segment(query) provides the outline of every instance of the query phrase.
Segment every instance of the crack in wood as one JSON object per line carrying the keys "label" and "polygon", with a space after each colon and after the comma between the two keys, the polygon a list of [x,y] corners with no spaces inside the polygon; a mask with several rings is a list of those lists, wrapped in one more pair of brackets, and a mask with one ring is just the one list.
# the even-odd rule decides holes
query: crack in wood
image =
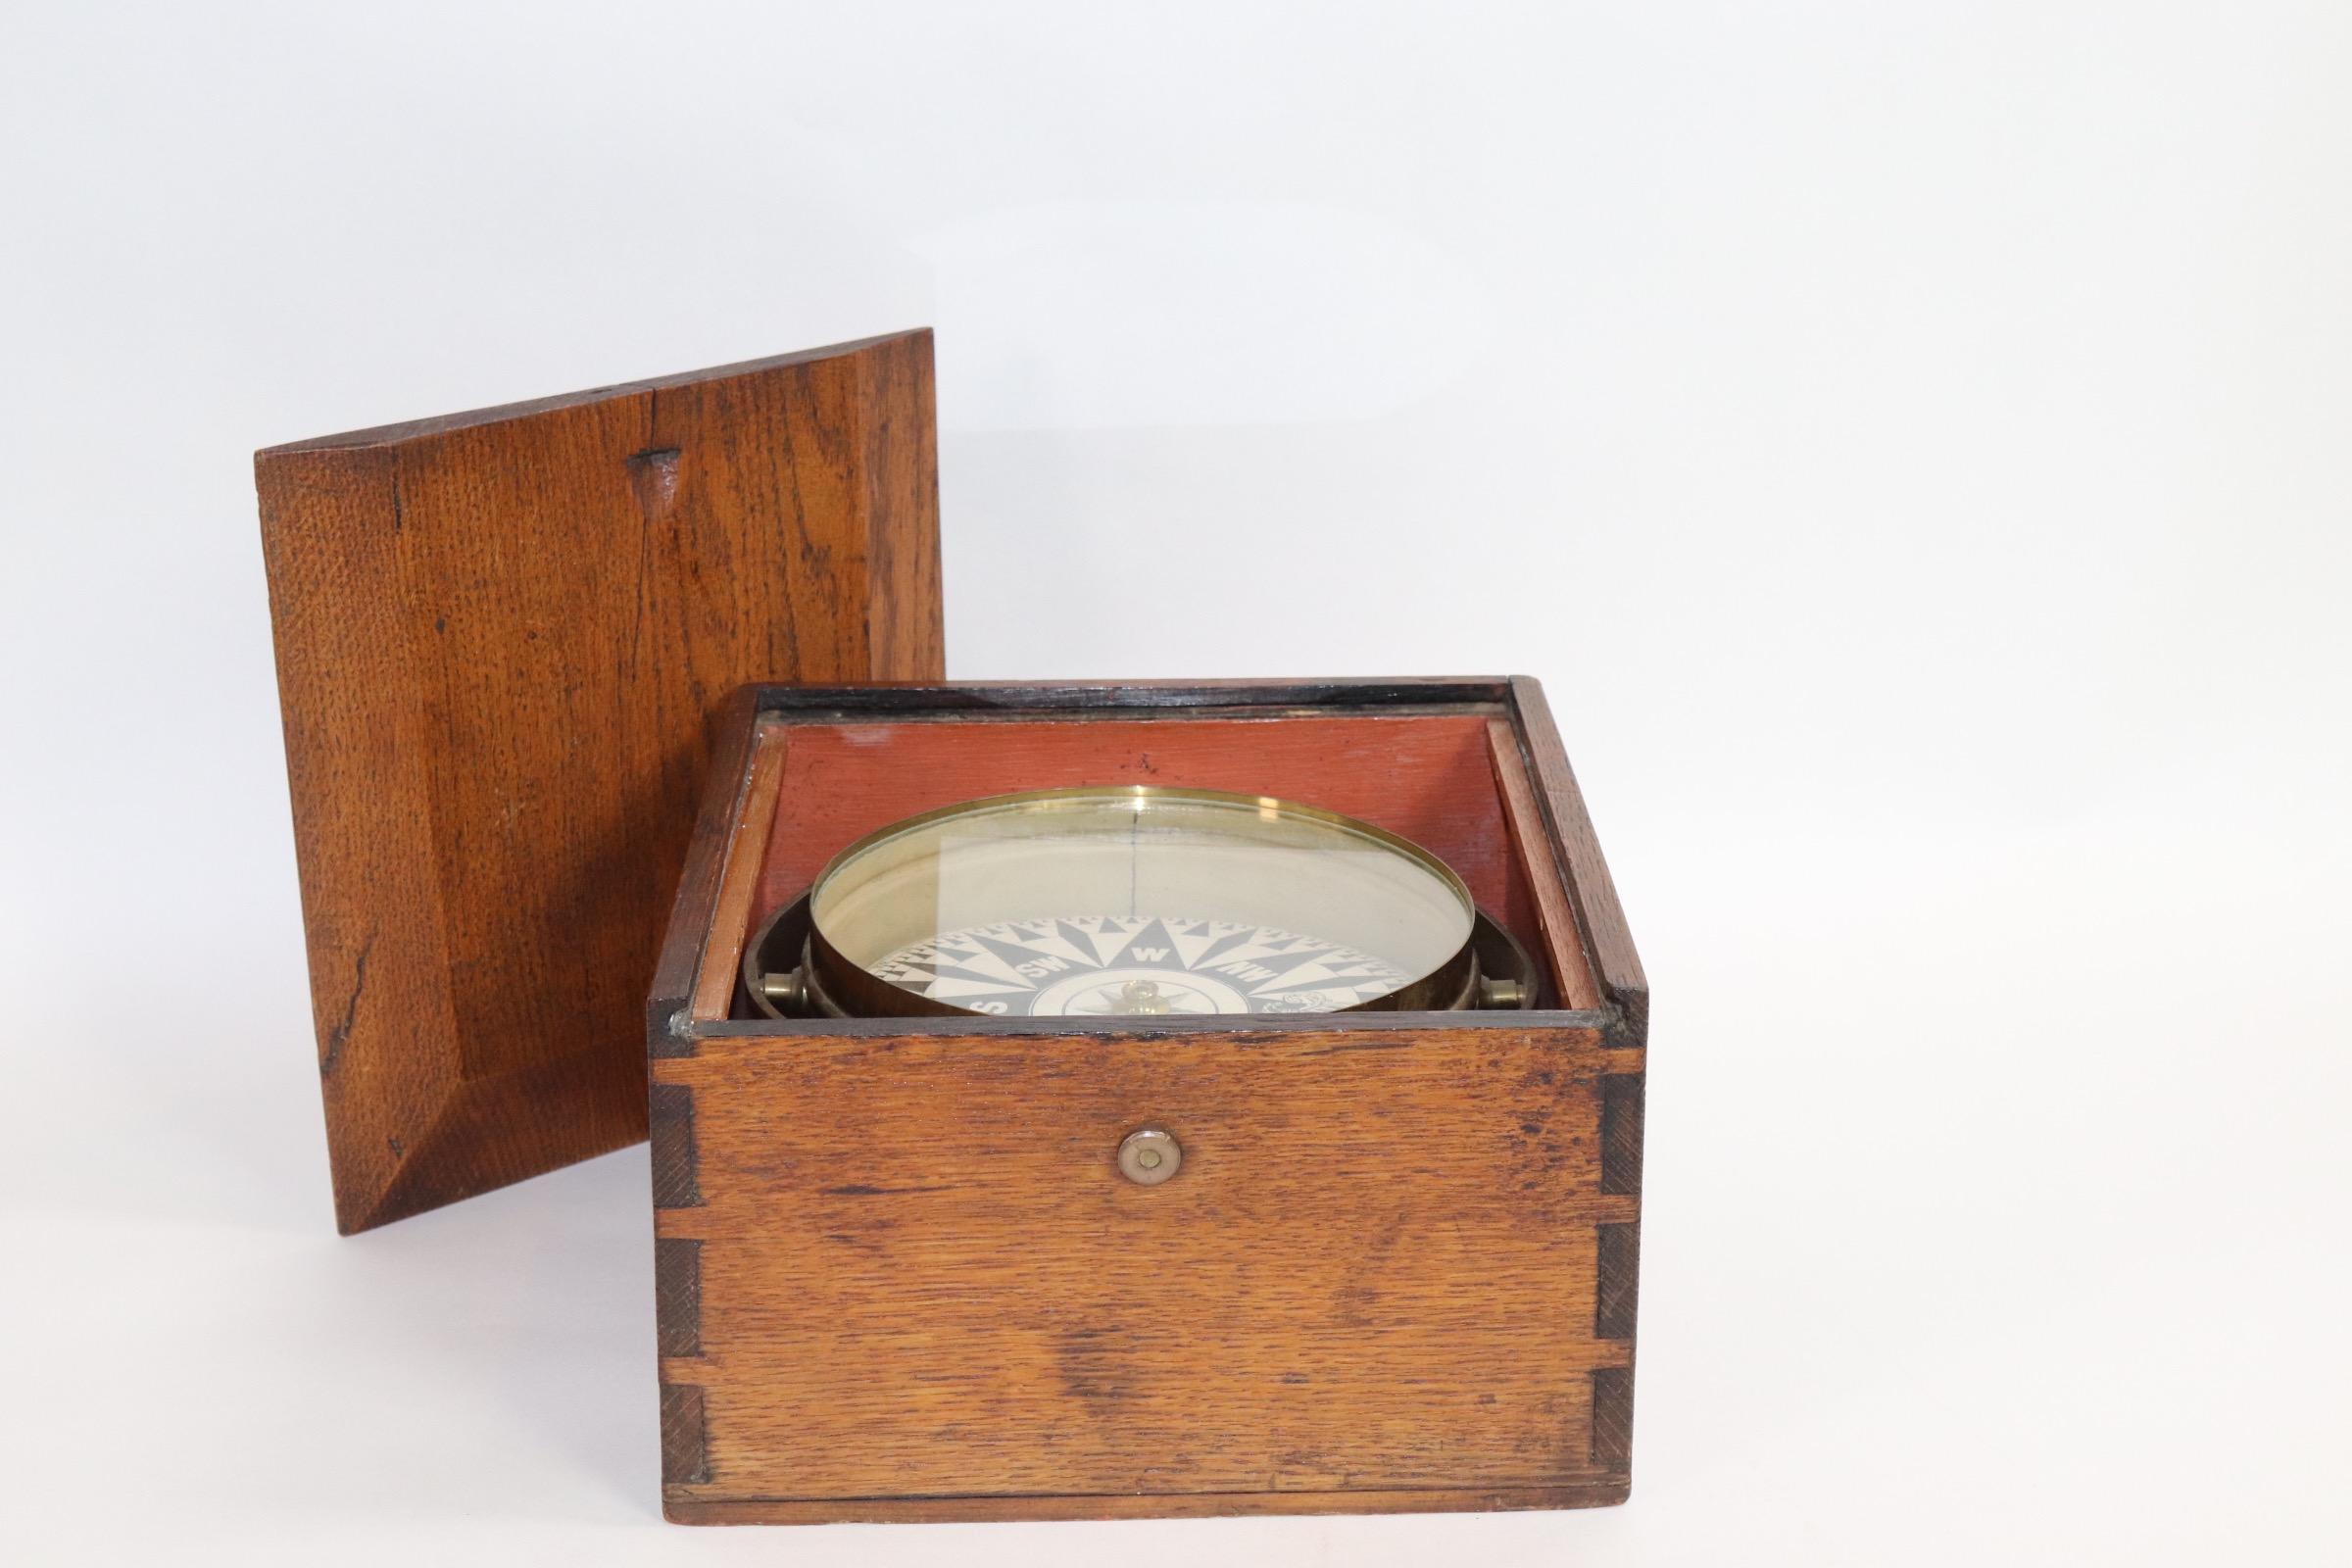
{"label": "crack in wood", "polygon": [[362,944],[355,960],[353,981],[341,1018],[327,1033],[326,1046],[318,1063],[321,1077],[331,1076],[338,1066],[341,1054],[356,1023],[356,1015],[365,987],[369,956],[378,933],[372,927]]}

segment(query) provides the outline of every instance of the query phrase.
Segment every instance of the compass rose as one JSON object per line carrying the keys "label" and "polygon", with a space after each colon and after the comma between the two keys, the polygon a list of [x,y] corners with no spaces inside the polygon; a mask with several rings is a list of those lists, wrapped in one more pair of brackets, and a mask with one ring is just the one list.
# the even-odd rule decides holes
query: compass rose
{"label": "compass rose", "polygon": [[870,967],[884,981],[976,1011],[1020,1016],[1144,1016],[1329,1011],[1353,1006],[1397,989],[1412,977],[1384,958],[1306,934],[1244,922],[1167,917],[1078,914],[1016,920],[946,932],[892,954]]}

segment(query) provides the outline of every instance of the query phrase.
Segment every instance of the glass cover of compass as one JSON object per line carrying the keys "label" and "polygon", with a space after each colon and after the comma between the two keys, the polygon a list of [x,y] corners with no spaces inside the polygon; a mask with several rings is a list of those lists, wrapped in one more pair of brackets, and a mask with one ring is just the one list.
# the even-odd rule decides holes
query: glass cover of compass
{"label": "glass cover of compass", "polygon": [[821,980],[853,1013],[966,1011],[1016,1016],[1129,1016],[1324,1012],[1362,1007],[1449,1007],[1472,979],[1475,907],[1462,880],[1427,851],[1357,820],[1292,802],[1200,790],[1106,786],[994,797],[909,818],[855,843],[821,872],[810,894],[811,947]]}

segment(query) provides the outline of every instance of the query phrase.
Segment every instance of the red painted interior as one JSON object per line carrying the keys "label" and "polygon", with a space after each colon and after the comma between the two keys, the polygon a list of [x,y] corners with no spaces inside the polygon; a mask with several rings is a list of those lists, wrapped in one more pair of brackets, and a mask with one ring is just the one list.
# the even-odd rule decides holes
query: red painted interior
{"label": "red painted interior", "polygon": [[794,724],[786,728],[779,799],[753,911],[754,925],[805,893],[825,862],[855,839],[916,812],[991,795],[1057,787],[1149,783],[1275,796],[1358,817],[1427,848],[1461,875],[1483,910],[1503,924],[1532,954],[1544,953],[1526,871],[1517,861],[1489,754],[1486,716],[1474,714],[1187,719],[992,720]]}

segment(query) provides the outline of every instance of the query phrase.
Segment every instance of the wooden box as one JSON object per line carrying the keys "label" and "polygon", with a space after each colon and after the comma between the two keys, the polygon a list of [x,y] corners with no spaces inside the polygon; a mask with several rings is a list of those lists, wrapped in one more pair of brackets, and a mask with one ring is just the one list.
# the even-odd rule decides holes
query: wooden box
{"label": "wooden box", "polygon": [[[747,688],[717,721],[714,767],[649,1002],[664,1510],[685,1522],[788,1522],[1522,1508],[1614,1503],[1629,1491],[1646,987],[1555,730],[1532,680]],[[1547,992],[1536,1011],[1352,1013],[1200,1021],[975,1018],[788,1021],[744,1016],[737,972],[748,935],[852,839],[918,810],[997,792],[1141,781],[1279,796],[1357,816],[1434,850],[1539,960]],[[1182,1141],[1181,1174],[1150,1188],[1120,1179],[1113,1151],[1146,1122]]]}

